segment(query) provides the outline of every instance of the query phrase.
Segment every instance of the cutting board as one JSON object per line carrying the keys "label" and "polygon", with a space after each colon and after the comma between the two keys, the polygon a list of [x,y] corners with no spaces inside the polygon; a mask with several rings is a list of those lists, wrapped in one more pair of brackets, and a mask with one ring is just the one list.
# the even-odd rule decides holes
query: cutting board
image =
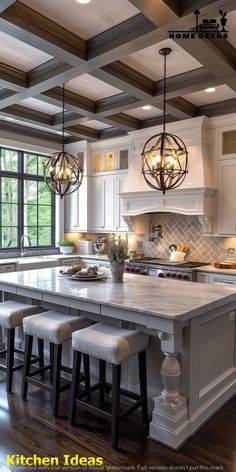
{"label": "cutting board", "polygon": [[222,269],[236,269],[236,263],[218,262],[217,261],[214,265],[215,268]]}

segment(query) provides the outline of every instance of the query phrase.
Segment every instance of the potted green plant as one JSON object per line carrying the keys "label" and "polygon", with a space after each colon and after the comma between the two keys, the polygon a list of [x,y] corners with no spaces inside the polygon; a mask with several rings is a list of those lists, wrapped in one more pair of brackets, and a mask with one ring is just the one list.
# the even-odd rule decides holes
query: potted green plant
{"label": "potted green plant", "polygon": [[108,256],[110,260],[111,266],[111,272],[114,283],[123,283],[123,276],[125,268],[125,261],[128,257],[128,237],[127,233],[124,239],[121,235],[116,236],[113,232],[112,239],[108,246]]}
{"label": "potted green plant", "polygon": [[73,249],[75,246],[75,242],[71,240],[60,240],[58,244],[60,249],[60,252],[63,254],[72,254],[73,250]]}

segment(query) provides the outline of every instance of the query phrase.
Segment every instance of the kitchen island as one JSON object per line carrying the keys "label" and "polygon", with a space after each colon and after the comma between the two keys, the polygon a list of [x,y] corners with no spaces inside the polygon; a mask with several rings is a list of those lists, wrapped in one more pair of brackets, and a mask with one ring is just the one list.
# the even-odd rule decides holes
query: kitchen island
{"label": "kitchen island", "polygon": [[[60,275],[60,268],[54,268],[4,274],[0,274],[0,290],[12,297],[21,296],[35,300],[43,306],[52,304],[78,316],[85,315],[95,321],[102,321],[129,326],[149,333],[151,337],[150,349],[148,353],[148,387],[154,397],[151,405],[152,411],[152,420],[150,426],[150,437],[176,449],[189,437],[215,412],[236,393],[235,324],[236,290],[222,287],[126,274],[123,284],[114,284],[110,278],[96,282],[74,281]],[[130,376],[127,374],[127,382],[130,389]],[[135,389],[138,382],[132,381]],[[134,365],[132,370],[136,376]]]}

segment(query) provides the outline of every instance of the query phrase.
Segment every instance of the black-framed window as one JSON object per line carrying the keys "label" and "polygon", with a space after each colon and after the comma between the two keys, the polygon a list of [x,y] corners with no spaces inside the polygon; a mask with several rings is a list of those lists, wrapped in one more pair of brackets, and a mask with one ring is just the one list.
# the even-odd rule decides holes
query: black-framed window
{"label": "black-framed window", "polygon": [[0,249],[13,249],[20,248],[20,240],[23,234],[29,235],[32,247],[55,247],[55,197],[47,188],[44,182],[43,173],[43,164],[48,156],[0,147]]}

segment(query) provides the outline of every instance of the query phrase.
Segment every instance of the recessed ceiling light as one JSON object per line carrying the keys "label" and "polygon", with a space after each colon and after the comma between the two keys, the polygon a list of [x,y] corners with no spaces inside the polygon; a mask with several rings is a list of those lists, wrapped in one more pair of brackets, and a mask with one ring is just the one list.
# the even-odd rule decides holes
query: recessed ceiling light
{"label": "recessed ceiling light", "polygon": [[92,0],[75,0],[79,3],[82,4],[86,4],[90,2]]}
{"label": "recessed ceiling light", "polygon": [[142,107],[144,111],[145,110],[150,110],[152,108],[151,105],[146,105]]}
{"label": "recessed ceiling light", "polygon": [[212,93],[216,91],[217,90],[213,87],[212,87],[205,89],[205,92],[210,93]]}

